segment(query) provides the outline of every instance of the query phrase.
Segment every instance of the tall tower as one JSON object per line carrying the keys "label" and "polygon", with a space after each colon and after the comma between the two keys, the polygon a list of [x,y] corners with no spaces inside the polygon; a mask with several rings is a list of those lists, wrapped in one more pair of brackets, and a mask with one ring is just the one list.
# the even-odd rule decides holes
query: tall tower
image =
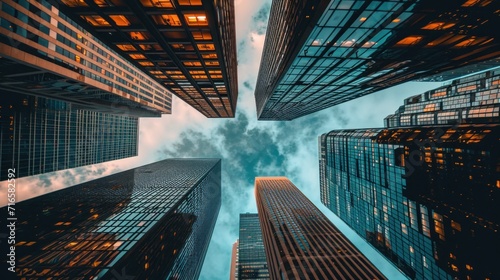
{"label": "tall tower", "polygon": [[449,0],[436,2],[431,0],[403,1],[337,1],[301,0],[297,1],[275,0],[272,4],[255,92],[257,115],[260,120],[290,120],[408,81],[430,76],[436,78],[436,74],[446,72],[445,78],[457,77],[473,70],[487,69],[500,62],[500,46],[495,28],[500,22],[496,12],[500,7],[500,3],[496,1],[461,1]]}
{"label": "tall tower", "polygon": [[490,256],[500,248],[500,220],[497,207],[500,202],[500,150],[498,145],[500,138],[500,119],[499,115],[500,93],[500,72],[492,70],[487,72],[456,80],[445,86],[408,98],[396,113],[385,118],[387,129],[334,130],[319,137],[321,201],[362,237],[382,253],[412,279],[495,279],[500,277],[500,268]]}
{"label": "tall tower", "polygon": [[215,118],[234,117],[238,93],[235,26],[234,11],[234,0],[144,0],[136,1],[114,0],[103,1],[87,0],[82,1],[64,0],[50,0],[66,15],[81,25],[86,29],[170,91],[207,117]]}
{"label": "tall tower", "polygon": [[255,182],[255,189],[259,219],[261,225],[269,272],[271,279],[386,279],[377,269],[314,205],[305,195],[285,177],[256,177]]}
{"label": "tall tower", "polygon": [[[115,279],[121,277],[129,279],[198,279],[220,207],[221,199],[220,185],[221,181],[221,165],[219,159],[168,159],[122,172],[17,203],[15,214],[19,219],[16,223],[16,274],[20,277],[35,277],[44,278],[59,277],[71,279]],[[6,207],[0,209],[1,213],[7,213]],[[2,263],[7,264],[4,254]]]}
{"label": "tall tower", "polygon": [[98,39],[59,11],[56,7],[49,4],[47,0],[35,1],[22,0],[18,1],[7,0],[0,2],[0,86],[2,95],[15,92],[66,101],[94,111],[140,117],[160,116],[171,112],[171,94],[159,83],[105,45]]}
{"label": "tall tower", "polygon": [[0,110],[0,180],[8,180],[8,169],[16,169],[16,178],[72,168],[135,156],[138,152],[138,118],[133,116],[112,114],[92,111],[68,102],[39,97],[11,92],[12,93],[1,93]]}
{"label": "tall tower", "polygon": [[248,213],[240,214],[239,236],[237,248],[237,263],[236,268],[238,271],[236,275],[238,280],[248,279],[259,280],[269,279],[269,273],[267,265],[262,233],[260,224],[258,214]]}

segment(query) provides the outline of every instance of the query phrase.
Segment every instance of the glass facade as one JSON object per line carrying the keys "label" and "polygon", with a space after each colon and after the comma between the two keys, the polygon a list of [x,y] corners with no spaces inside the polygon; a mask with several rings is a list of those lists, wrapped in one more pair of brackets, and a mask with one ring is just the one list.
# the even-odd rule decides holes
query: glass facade
{"label": "glass facade", "polygon": [[[269,22],[255,93],[258,119],[263,120],[290,120],[411,80],[417,79],[499,57],[500,50],[494,30],[500,23],[496,12],[500,7],[497,1],[434,1],[430,0],[408,1],[401,0],[381,1],[299,1],[275,0],[272,5]],[[487,63],[480,67],[490,68]]]}
{"label": "glass facade", "polygon": [[265,251],[258,214],[245,213],[247,214],[240,214],[239,236],[238,247],[238,268],[237,279],[269,279],[269,272],[267,266]]}
{"label": "glass facade", "polygon": [[124,59],[59,11],[47,1],[7,0],[0,3],[0,72],[0,85],[5,90],[20,92],[67,101],[83,106],[95,111],[134,115],[135,116],[159,116],[163,113],[171,113],[171,93],[128,61]]}
{"label": "glass facade", "polygon": [[498,214],[498,204],[500,200],[499,146],[500,124],[482,124],[478,125],[462,124],[458,125],[443,125],[380,129],[338,130],[323,134],[320,138],[320,177],[322,202],[361,236],[401,269],[410,279],[499,279],[500,271],[494,256],[500,247],[500,220]]}
{"label": "glass facade", "polygon": [[272,279],[387,279],[366,258],[321,212],[304,194],[285,177],[256,177],[255,182],[255,189],[259,219],[260,221],[270,277]]}
{"label": "glass facade", "polygon": [[0,91],[1,98],[0,105],[0,180],[7,180],[8,169],[15,168],[17,177],[28,176],[93,164],[129,157],[136,156],[138,152],[138,119],[134,117],[110,114],[86,110],[67,102],[21,94]]}
{"label": "glass facade", "polygon": [[209,1],[205,0],[168,0],[156,1],[150,0],[130,1],[118,0],[108,1],[86,0],[82,1],[54,0],[64,14],[76,21],[166,88],[207,117],[234,117],[238,92],[234,8],[234,0]]}
{"label": "glass facade", "polygon": [[431,125],[461,123],[500,123],[500,70],[499,68],[455,80],[446,85],[419,95],[413,96],[405,99],[404,105],[399,108],[395,113],[385,118],[385,127],[399,127],[421,125]]}
{"label": "glass facade", "polygon": [[[73,279],[198,279],[220,207],[221,199],[221,165],[219,159],[169,159],[122,172],[17,203],[15,216],[23,218],[16,223],[16,254],[19,258],[16,263],[16,273],[21,278],[34,279],[48,279],[52,278]],[[5,206],[0,212],[7,213]],[[2,263],[6,263],[4,254]]]}

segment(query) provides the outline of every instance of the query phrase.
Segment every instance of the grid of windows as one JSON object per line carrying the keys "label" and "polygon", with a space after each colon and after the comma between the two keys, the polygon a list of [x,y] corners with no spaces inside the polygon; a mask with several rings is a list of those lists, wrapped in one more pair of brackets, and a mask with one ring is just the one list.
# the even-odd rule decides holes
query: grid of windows
{"label": "grid of windows", "polygon": [[[66,102],[20,94],[1,92],[2,98],[0,104],[0,140],[2,144],[0,148],[0,169],[6,174],[8,168],[15,168],[17,177],[28,176],[93,164],[129,157],[138,155],[138,118],[122,115],[115,115],[85,110]],[[7,180],[6,175],[2,174],[0,180]]]}
{"label": "grid of windows", "polygon": [[498,164],[498,139],[500,128],[498,124],[483,125],[479,126],[424,126],[403,128],[354,130],[340,130],[332,131],[320,137],[320,165],[324,177],[321,181],[321,198],[323,203],[412,279],[496,279],[500,274],[492,259],[487,256],[499,247],[499,223],[495,208],[500,198],[500,189],[496,187],[498,176],[496,169]]}
{"label": "grid of windows", "polygon": [[[3,60],[21,61],[23,63],[13,69],[14,63],[2,63],[3,68],[8,69],[9,75],[5,75],[2,79],[4,85],[9,87],[9,82],[17,81],[16,88],[22,87],[35,93],[43,93],[54,98],[62,99],[82,103],[86,102],[97,108],[112,105],[116,107],[124,106],[141,109],[157,115],[161,113],[170,113],[171,105],[171,94],[158,83],[144,74],[135,66],[122,58],[57,10],[46,1],[35,2],[21,1],[2,1],[0,8],[0,43]],[[125,112],[122,108],[122,113],[135,113],[131,110]],[[46,72],[40,75],[39,68]]]}
{"label": "grid of windows", "polygon": [[[498,3],[489,2],[466,6],[460,1],[449,3],[436,3],[430,0],[410,1],[297,1],[292,4],[283,0],[273,2],[255,94],[259,119],[270,120],[289,120],[413,79],[460,67],[467,63],[474,63],[500,56],[500,49],[493,43],[495,34],[491,30],[499,18],[492,12],[498,9]],[[477,45],[482,45],[485,49],[477,50]],[[467,14],[482,15],[472,17]]]}
{"label": "grid of windows", "polygon": [[264,244],[271,279],[386,279],[323,214],[286,177],[257,177],[255,181],[255,189],[259,219],[261,225]]}
{"label": "grid of windows", "polygon": [[493,69],[489,71],[452,81],[448,84],[422,94],[410,97],[405,100],[405,105],[401,106],[395,113],[386,117],[385,120],[386,127],[394,127],[418,125],[461,123],[496,123],[500,122],[500,69]]}
{"label": "grid of windows", "polygon": [[262,279],[269,279],[269,272],[267,266],[266,258],[261,228],[259,220],[258,214],[253,214],[248,213],[244,214],[240,214],[239,235],[237,252],[238,256],[237,265],[237,279],[251,279],[255,280]]}
{"label": "grid of windows", "polygon": [[[16,213],[25,218],[16,229],[16,251],[20,257],[16,264],[18,277],[29,277],[47,278],[56,277],[74,279],[114,279],[117,273],[139,279],[197,279],[199,275],[213,230],[220,206],[220,159],[170,159],[132,169],[21,202],[16,204]],[[7,211],[4,206],[0,211]]]}
{"label": "grid of windows", "polygon": [[113,2],[86,0],[84,1],[58,1],[62,12],[84,26],[98,37],[183,100],[207,117],[234,117],[237,97],[236,48],[235,35],[234,0],[210,1],[129,1],[117,0]]}

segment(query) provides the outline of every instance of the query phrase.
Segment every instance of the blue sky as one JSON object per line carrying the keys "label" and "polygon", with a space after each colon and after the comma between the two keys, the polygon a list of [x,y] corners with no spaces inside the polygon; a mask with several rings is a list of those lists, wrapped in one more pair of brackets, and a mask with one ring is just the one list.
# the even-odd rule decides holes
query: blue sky
{"label": "blue sky", "polygon": [[237,28],[239,96],[235,119],[208,119],[174,96],[172,115],[165,115],[161,118],[142,118],[140,122],[139,155],[132,158],[19,179],[16,183],[18,201],[103,176],[166,158],[179,157],[222,157],[222,206],[200,278],[204,280],[228,279],[232,243],[238,238],[239,213],[256,212],[253,183],[256,176],[286,176],[314,202],[354,243],[390,279],[407,279],[320,203],[319,194],[318,145],[317,136],[334,129],[383,127],[383,117],[394,112],[403,102],[404,98],[437,87],[442,83],[408,83],[336,106],[289,122],[257,121],[253,94],[257,77],[271,0],[235,0]]}

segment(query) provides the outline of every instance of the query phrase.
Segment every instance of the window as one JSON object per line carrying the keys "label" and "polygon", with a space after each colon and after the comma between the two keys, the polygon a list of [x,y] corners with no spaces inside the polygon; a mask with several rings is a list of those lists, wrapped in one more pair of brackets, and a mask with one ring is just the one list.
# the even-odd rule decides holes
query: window
{"label": "window", "polygon": [[199,67],[203,66],[201,64],[201,62],[197,61],[186,61],[182,63],[186,66],[192,66]]}
{"label": "window", "polygon": [[175,14],[165,14],[163,15],[153,15],[152,17],[156,24],[161,25],[176,26],[180,26],[182,25],[180,21],[178,16]]}
{"label": "window", "polygon": [[206,15],[202,13],[199,13],[195,14],[185,14],[184,16],[186,21],[189,26],[208,26]]}
{"label": "window", "polygon": [[88,6],[85,2],[84,0],[61,0],[62,3],[69,7],[86,7]]}
{"label": "window", "polygon": [[120,50],[125,51],[136,51],[136,49],[133,45],[129,44],[118,44],[116,45]]}
{"label": "window", "polygon": [[142,54],[129,54],[132,59],[146,59],[146,57]]}
{"label": "window", "polygon": [[209,31],[201,30],[199,31],[192,31],[193,38],[196,40],[211,40],[212,38],[212,37]]}
{"label": "window", "polygon": [[189,5],[193,6],[198,5],[202,5],[202,4],[201,0],[178,0],[179,5],[183,5],[181,6],[187,5],[185,6]]}
{"label": "window", "polygon": [[129,20],[123,15],[110,15],[110,18],[114,21],[117,26],[129,26],[130,24]]}
{"label": "window", "polygon": [[426,25],[427,26],[422,27],[422,29],[427,30],[443,30],[448,29],[456,25],[455,23],[443,22],[432,22]]}
{"label": "window", "polygon": [[207,54],[202,54],[202,58],[207,59],[215,59],[217,58],[217,54],[215,53],[211,53]]}
{"label": "window", "polygon": [[197,44],[197,46],[200,51],[215,50],[215,48],[214,44]]}
{"label": "window", "polygon": [[148,61],[142,61],[144,62],[140,62],[138,63],[142,66],[154,66],[154,64],[152,62]]}
{"label": "window", "polygon": [[110,23],[100,16],[96,15],[90,15],[88,16],[80,16],[84,19],[90,24],[94,26],[111,26]]}
{"label": "window", "polygon": [[405,38],[396,43],[396,45],[414,45],[421,41],[421,39],[424,37],[420,36],[409,36]]}
{"label": "window", "polygon": [[173,6],[170,0],[141,0],[141,4],[145,7],[157,7],[168,8],[172,8]]}
{"label": "window", "polygon": [[219,66],[219,62],[217,61],[205,61],[205,65],[208,66]]}
{"label": "window", "polygon": [[147,33],[145,32],[130,32],[131,39],[140,41],[147,40],[149,37]]}

